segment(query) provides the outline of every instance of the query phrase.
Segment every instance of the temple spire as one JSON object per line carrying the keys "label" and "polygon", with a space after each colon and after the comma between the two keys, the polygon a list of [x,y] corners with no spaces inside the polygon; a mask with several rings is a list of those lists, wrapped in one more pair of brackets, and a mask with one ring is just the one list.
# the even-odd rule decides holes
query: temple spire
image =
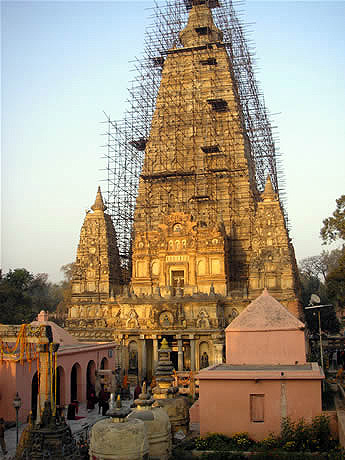
{"label": "temple spire", "polygon": [[203,44],[222,41],[223,35],[220,29],[218,29],[214,23],[211,11],[207,4],[194,4],[190,11],[187,26],[180,32],[179,37],[183,46],[186,47],[197,46]]}
{"label": "temple spire", "polygon": [[100,211],[104,212],[107,209],[105,205],[104,204],[103,200],[100,186],[99,185],[95,201],[91,208],[94,211]]}
{"label": "temple spire", "polygon": [[277,197],[277,196],[273,188],[273,186],[271,180],[270,175],[268,175],[267,178],[264,191],[263,192],[261,195],[264,201],[271,201],[276,199]]}

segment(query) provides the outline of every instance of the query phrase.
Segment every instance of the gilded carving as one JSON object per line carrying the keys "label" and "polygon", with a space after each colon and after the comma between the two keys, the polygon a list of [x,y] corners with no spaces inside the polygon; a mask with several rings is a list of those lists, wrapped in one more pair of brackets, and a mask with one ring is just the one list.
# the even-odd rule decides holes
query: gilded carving
{"label": "gilded carving", "polygon": [[131,329],[137,329],[139,328],[138,315],[136,311],[132,308],[129,313],[127,319],[126,324],[126,328]]}

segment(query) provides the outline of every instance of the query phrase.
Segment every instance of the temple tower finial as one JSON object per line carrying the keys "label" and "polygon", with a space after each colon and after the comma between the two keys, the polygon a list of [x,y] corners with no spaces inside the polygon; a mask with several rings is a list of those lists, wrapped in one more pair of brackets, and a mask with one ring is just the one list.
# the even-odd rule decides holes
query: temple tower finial
{"label": "temple tower finial", "polygon": [[100,186],[98,186],[98,189],[95,201],[94,203],[91,207],[92,210],[96,212],[96,211],[100,211],[104,212],[107,208],[104,204]]}
{"label": "temple tower finial", "polygon": [[187,26],[180,32],[179,37],[183,46],[186,47],[196,46],[209,43],[222,41],[223,35],[220,29],[218,29],[214,23],[211,10],[206,3],[194,3],[190,11]]}

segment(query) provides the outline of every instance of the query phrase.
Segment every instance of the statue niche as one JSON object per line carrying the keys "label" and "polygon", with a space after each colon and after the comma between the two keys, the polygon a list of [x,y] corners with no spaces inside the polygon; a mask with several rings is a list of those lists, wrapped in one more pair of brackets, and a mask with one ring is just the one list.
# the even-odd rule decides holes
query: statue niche
{"label": "statue niche", "polygon": [[128,347],[129,353],[129,362],[128,373],[131,374],[137,375],[138,371],[138,357],[137,344],[134,340],[129,343],[129,349]]}
{"label": "statue niche", "polygon": [[173,326],[174,320],[172,313],[168,311],[164,311],[160,314],[159,319],[159,324],[163,327],[167,327],[165,328],[171,327]]}
{"label": "statue niche", "polygon": [[138,315],[134,309],[132,309],[129,314],[126,323],[126,328],[131,329],[137,329],[139,328]]}
{"label": "statue niche", "polygon": [[197,322],[197,328],[203,329],[207,329],[210,328],[209,316],[208,313],[203,310],[201,310],[198,315]]}

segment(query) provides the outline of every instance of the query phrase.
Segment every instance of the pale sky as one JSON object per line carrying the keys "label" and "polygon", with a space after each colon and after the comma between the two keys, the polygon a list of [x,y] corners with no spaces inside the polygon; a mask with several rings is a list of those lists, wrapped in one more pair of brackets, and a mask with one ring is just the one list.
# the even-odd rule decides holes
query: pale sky
{"label": "pale sky", "polygon": [[[152,1],[74,2],[60,2],[2,1],[2,99],[1,228],[2,270],[24,267],[35,273],[47,272],[53,282],[61,279],[60,266],[75,260],[80,230],[86,210],[93,204],[97,188],[105,178],[102,156],[103,109],[114,119],[121,119],[126,108],[127,88],[134,75],[130,61],[141,54],[144,44],[145,27],[150,24]],[[287,206],[293,242],[298,260],[321,252],[324,248],[319,237],[322,221],[334,211],[336,198],[345,193],[345,26],[345,2],[247,1],[241,8],[243,22],[251,24],[251,39],[255,45],[258,65],[256,74],[269,111],[274,114],[273,123],[279,136],[286,182]]]}

